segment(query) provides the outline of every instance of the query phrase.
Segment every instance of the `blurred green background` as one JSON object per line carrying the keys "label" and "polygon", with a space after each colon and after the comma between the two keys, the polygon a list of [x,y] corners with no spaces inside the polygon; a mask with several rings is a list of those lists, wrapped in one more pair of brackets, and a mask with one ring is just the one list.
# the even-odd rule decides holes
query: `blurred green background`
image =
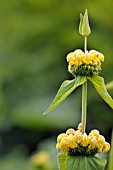
{"label": "blurred green background", "polygon": [[[101,76],[104,76],[106,84],[107,83],[113,80],[113,5],[112,0],[102,0],[98,1],[84,0],[76,1],[78,0],[49,0],[45,1],[37,0],[1,0],[0,3],[0,164],[1,170],[33,170],[33,167],[30,163],[31,156],[35,153],[44,150],[54,159],[54,170],[56,166],[56,154],[55,147],[57,135],[70,127],[76,128],[80,121],[81,107],[81,88],[79,88],[73,93],[56,109],[46,116],[42,116],[42,114],[47,108],[53,99],[61,83],[66,79],[74,79],[67,71],[66,55],[70,52],[78,48],[83,49],[83,37],[78,32],[79,18],[79,14],[84,12],[86,8],[88,8],[90,24],[92,32],[88,39],[88,49],[95,49],[101,52],[105,55],[105,61],[102,67]],[[98,128],[106,138],[106,140],[110,142],[111,134],[111,130],[113,126],[113,112],[97,93],[91,83],[88,84],[88,103],[87,126],[88,133],[91,129]],[[108,90],[112,97],[113,95],[113,90]]]}

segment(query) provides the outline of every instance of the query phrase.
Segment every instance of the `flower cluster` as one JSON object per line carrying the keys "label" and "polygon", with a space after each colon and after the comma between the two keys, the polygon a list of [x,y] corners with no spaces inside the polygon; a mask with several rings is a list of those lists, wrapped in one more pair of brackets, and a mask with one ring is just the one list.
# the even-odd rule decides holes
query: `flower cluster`
{"label": "flower cluster", "polygon": [[57,143],[56,148],[58,151],[62,151],[61,150],[65,153],[72,156],[77,155],[94,155],[98,153],[104,152],[108,152],[110,149],[110,144],[104,140],[106,139],[101,135],[100,134],[98,130],[93,130],[87,135],[86,133],[82,134],[81,131],[81,124],[79,124],[78,128],[79,129],[75,131],[75,130],[71,128],[66,131],[66,133],[64,133],[60,134],[57,138]]}
{"label": "flower cluster", "polygon": [[53,167],[52,166],[48,153],[44,151],[40,151],[40,152],[32,156],[31,160],[33,167],[34,167],[45,170],[50,170],[51,168],[49,167]]}
{"label": "flower cluster", "polygon": [[87,51],[84,53],[82,50],[78,49],[73,52],[69,53],[67,56],[67,62],[69,62],[68,71],[74,75],[74,76],[78,75],[89,76],[98,75],[98,74],[101,69],[101,62],[104,62],[104,55],[101,53],[95,50],[90,50],[89,52]]}

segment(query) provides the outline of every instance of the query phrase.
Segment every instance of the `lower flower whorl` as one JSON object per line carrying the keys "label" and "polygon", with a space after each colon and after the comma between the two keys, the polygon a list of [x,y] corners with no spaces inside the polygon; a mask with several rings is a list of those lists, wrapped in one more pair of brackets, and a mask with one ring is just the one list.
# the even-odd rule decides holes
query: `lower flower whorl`
{"label": "lower flower whorl", "polygon": [[104,140],[106,139],[101,135],[100,134],[98,130],[93,130],[87,135],[86,133],[82,134],[81,131],[81,129],[77,128],[79,129],[75,131],[75,130],[71,128],[67,130],[66,133],[62,133],[57,137],[57,141],[56,148],[58,151],[62,151],[61,150],[65,153],[69,155],[75,156],[76,155],[94,155],[98,153],[107,152],[110,150],[110,144]]}

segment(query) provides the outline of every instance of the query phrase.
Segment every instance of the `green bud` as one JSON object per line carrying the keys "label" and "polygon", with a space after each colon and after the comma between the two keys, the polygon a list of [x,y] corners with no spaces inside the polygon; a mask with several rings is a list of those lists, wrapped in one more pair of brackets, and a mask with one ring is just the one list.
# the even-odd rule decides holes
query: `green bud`
{"label": "green bud", "polygon": [[79,29],[79,33],[85,37],[87,37],[91,32],[91,30],[89,24],[88,15],[87,8],[84,15],[84,17],[81,13],[80,16],[80,20]]}

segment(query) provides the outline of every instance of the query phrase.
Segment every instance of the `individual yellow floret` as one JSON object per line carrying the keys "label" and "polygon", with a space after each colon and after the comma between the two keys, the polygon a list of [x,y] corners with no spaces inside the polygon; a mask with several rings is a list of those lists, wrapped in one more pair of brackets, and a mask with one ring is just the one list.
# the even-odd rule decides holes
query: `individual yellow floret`
{"label": "individual yellow floret", "polygon": [[74,59],[75,61],[74,57],[74,53],[72,52],[68,54],[67,57],[67,62],[71,62],[69,63],[74,64]]}
{"label": "individual yellow floret", "polygon": [[110,144],[107,142],[106,141],[103,148],[103,152],[108,152],[110,149]]}
{"label": "individual yellow floret", "polygon": [[61,142],[61,140],[65,137],[67,137],[67,134],[63,133],[62,132],[59,136],[58,134],[57,141],[57,142]]}
{"label": "individual yellow floret", "polygon": [[83,54],[83,51],[80,49],[78,49],[74,51],[74,54],[77,55],[78,53]]}
{"label": "individual yellow floret", "polygon": [[89,137],[89,144],[91,144],[87,147],[92,150],[93,149],[95,149],[96,145],[96,143],[97,141],[95,136],[91,136],[93,137]]}
{"label": "individual yellow floret", "polygon": [[77,129],[81,132],[82,132],[82,123],[79,124]]}
{"label": "individual yellow floret", "polygon": [[100,134],[98,130],[95,129],[93,130],[89,133],[89,136],[94,136],[99,137]]}
{"label": "individual yellow floret", "polygon": [[99,136],[97,140],[97,142],[101,143],[103,145],[105,143],[105,139],[104,136],[100,135]]}
{"label": "individual yellow floret", "polygon": [[56,148],[59,152],[61,149],[61,144],[59,143],[56,144]]}
{"label": "individual yellow floret", "polygon": [[61,147],[64,152],[67,152],[69,149],[69,142],[68,137],[64,137],[61,141]]}
{"label": "individual yellow floret", "polygon": [[104,62],[104,55],[101,53],[100,52],[98,57],[100,61]]}
{"label": "individual yellow floret", "polygon": [[88,146],[90,141],[89,140],[89,136],[88,138],[87,134],[83,134],[80,138],[80,145],[84,147],[87,147]]}
{"label": "individual yellow floret", "polygon": [[78,130],[76,130],[74,136],[79,140],[81,137],[82,133]]}
{"label": "individual yellow floret", "polygon": [[74,148],[78,146],[77,142],[77,138],[71,134],[68,136],[69,144],[69,146],[70,148]]}
{"label": "individual yellow floret", "polygon": [[75,134],[75,130],[73,128],[69,128],[66,132],[67,135],[71,135],[70,134],[74,135]]}

